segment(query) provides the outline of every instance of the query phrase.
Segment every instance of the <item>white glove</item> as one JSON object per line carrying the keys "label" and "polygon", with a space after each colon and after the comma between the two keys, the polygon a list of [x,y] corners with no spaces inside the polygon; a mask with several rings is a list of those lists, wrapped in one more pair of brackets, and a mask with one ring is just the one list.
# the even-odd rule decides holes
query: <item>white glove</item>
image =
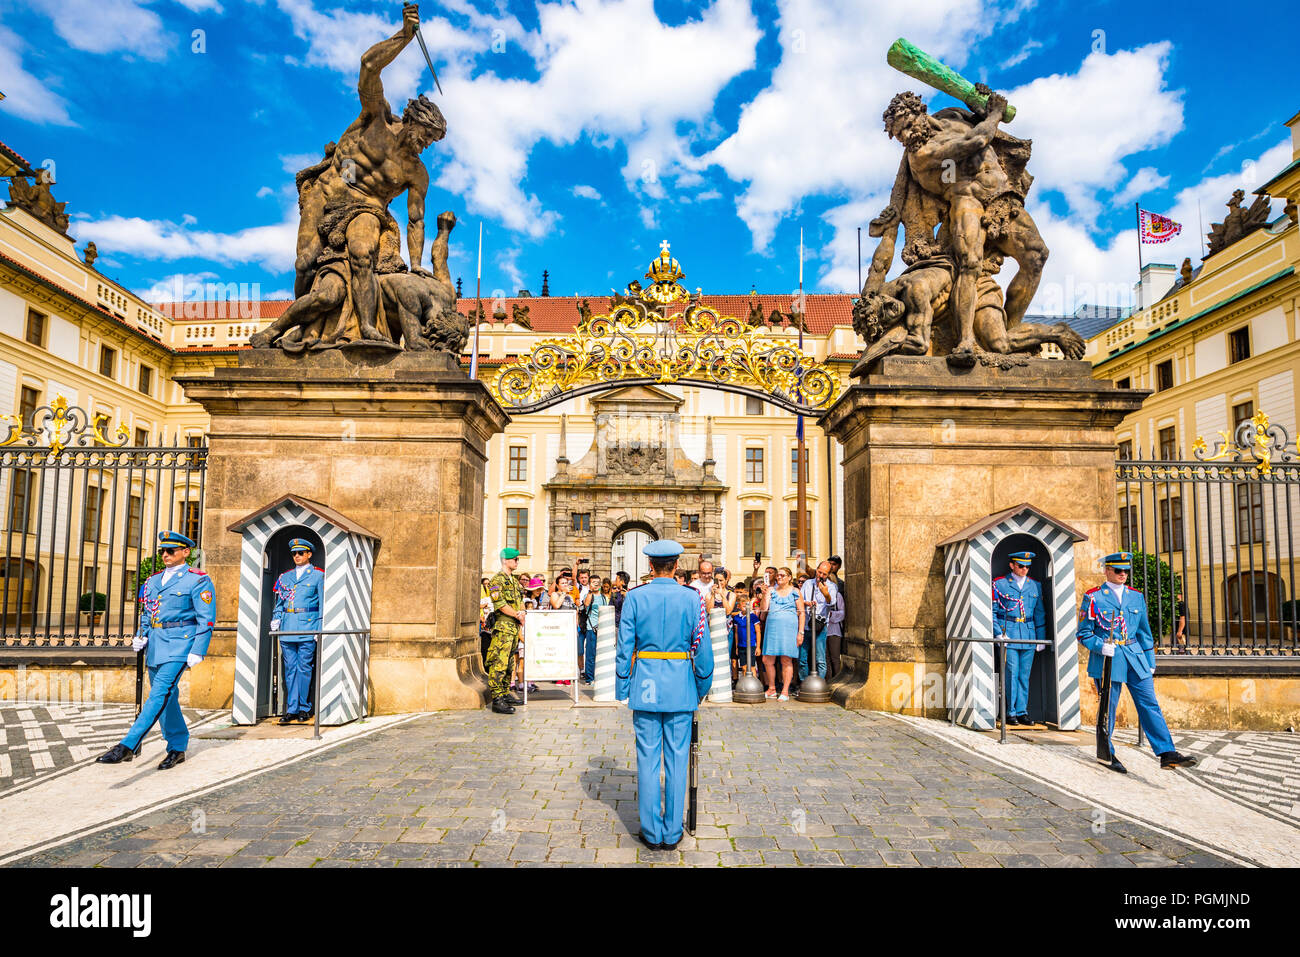
{"label": "white glove", "polygon": [[1115,650],[1115,646],[1113,643],[1103,642],[1101,648],[1102,655],[1106,657],[1113,657]]}
{"label": "white glove", "polygon": [[279,631],[280,626],[280,619],[273,619],[270,624],[270,631],[274,633]]}
{"label": "white glove", "polygon": [[1041,651],[1045,650],[1047,646],[1046,643],[1038,643],[1035,647],[1035,651]]}
{"label": "white glove", "polygon": [[134,652],[138,653],[144,649],[148,642],[148,638],[144,636],[138,635],[132,638],[132,648]]}
{"label": "white glove", "polygon": [[193,668],[204,659],[201,656],[192,653],[187,656],[187,666]]}

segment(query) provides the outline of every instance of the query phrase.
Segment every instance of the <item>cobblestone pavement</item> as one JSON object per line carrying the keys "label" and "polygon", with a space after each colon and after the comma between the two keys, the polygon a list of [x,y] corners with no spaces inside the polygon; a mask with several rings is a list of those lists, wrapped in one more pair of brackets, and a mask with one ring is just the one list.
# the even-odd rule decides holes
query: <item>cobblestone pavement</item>
{"label": "cobblestone pavement", "polygon": [[1113,818],[1098,829],[1089,803],[997,766],[884,715],[795,705],[708,708],[701,717],[702,771],[699,829],[674,851],[648,851],[639,844],[630,714],[622,709],[533,709],[508,718],[484,712],[441,713],[421,718],[22,860],[21,865],[300,867],[603,865],[765,865],[1134,866],[1223,865],[1222,859],[1142,826]]}
{"label": "cobblestone pavement", "polygon": [[[1300,734],[1281,732],[1201,731],[1175,731],[1174,740],[1177,750],[1197,756],[1199,763],[1193,780],[1231,800],[1300,827]],[[1114,737],[1126,743],[1136,743],[1136,731],[1118,730]]]}
{"label": "cobblestone pavement", "polygon": [[[14,786],[27,784],[45,775],[80,763],[99,754],[119,741],[135,718],[135,705],[117,704],[86,705],[76,704],[57,705],[0,703],[0,795]],[[218,712],[183,709],[188,724],[194,728]],[[159,737],[160,733],[156,727],[147,740]]]}

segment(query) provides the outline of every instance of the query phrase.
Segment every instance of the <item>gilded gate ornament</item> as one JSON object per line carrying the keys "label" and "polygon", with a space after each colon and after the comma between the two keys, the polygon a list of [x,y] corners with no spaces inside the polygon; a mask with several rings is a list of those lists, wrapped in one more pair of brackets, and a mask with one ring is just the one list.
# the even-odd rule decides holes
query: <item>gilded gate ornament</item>
{"label": "gilded gate ornament", "polygon": [[[838,379],[826,366],[801,352],[795,342],[772,338],[738,318],[722,315],[701,302],[701,292],[690,293],[677,282],[685,275],[665,241],[645,276],[653,282],[644,290],[638,282],[630,283],[608,314],[582,313],[575,335],[542,340],[527,354],[502,367],[488,387],[507,412],[534,412],[570,398],[573,391],[594,391],[600,384],[638,380],[649,383],[692,383],[759,396],[791,412],[818,415],[833,403],[839,391]],[[682,312],[670,313],[672,304],[687,302]]]}
{"label": "gilded gate ornament", "polygon": [[1203,436],[1198,436],[1192,446],[1193,455],[1200,461],[1217,461],[1229,459],[1233,461],[1254,460],[1256,473],[1262,476],[1271,475],[1274,458],[1281,462],[1293,462],[1297,453],[1284,427],[1270,424],[1269,415],[1259,410],[1252,418],[1239,424],[1232,436],[1225,430],[1217,433],[1220,437],[1211,452]]}
{"label": "gilded gate ornament", "polygon": [[109,436],[105,434],[108,418],[106,413],[98,413],[92,417],[79,407],[69,406],[65,397],[60,393],[50,405],[37,408],[32,415],[32,428],[26,430],[20,416],[11,414],[0,415],[0,421],[9,423],[9,431],[0,441],[0,448],[21,443],[33,448],[48,442],[48,454],[56,456],[69,446],[85,447],[92,445],[114,447],[124,446],[129,436],[126,427],[121,425]]}

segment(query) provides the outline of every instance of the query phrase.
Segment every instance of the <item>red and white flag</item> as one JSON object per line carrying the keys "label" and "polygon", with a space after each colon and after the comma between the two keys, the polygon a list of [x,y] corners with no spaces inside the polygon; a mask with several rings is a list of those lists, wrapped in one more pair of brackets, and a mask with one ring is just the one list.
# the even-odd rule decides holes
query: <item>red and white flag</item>
{"label": "red and white flag", "polygon": [[1181,232],[1182,226],[1170,218],[1139,209],[1140,243],[1145,244],[1162,244],[1172,239]]}

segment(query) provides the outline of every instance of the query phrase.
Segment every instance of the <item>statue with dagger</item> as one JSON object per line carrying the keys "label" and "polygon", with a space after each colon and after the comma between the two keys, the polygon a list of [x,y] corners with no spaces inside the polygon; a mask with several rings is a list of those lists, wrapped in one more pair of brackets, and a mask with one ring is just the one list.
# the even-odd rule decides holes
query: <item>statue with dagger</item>
{"label": "statue with dagger", "polygon": [[[395,348],[403,339],[407,349],[430,349],[426,333],[454,303],[454,291],[447,267],[448,239],[457,217],[449,211],[439,215],[429,271],[421,265],[425,234],[425,201],[430,177],[420,154],[446,135],[446,120],[437,105],[424,94],[409,100],[400,116],[394,113],[384,94],[381,72],[415,39],[419,44],[440,94],[442,90],[420,30],[418,4],[406,3],[398,32],[370,47],[361,58],[358,85],[360,112],[335,143],[326,144],[324,159],[296,174],[300,212],[295,269],[295,301],[274,324],[250,338],[255,349],[277,345],[289,351],[360,343]],[[410,268],[401,256],[401,233],[388,205],[404,191],[407,195],[407,246]]]}

